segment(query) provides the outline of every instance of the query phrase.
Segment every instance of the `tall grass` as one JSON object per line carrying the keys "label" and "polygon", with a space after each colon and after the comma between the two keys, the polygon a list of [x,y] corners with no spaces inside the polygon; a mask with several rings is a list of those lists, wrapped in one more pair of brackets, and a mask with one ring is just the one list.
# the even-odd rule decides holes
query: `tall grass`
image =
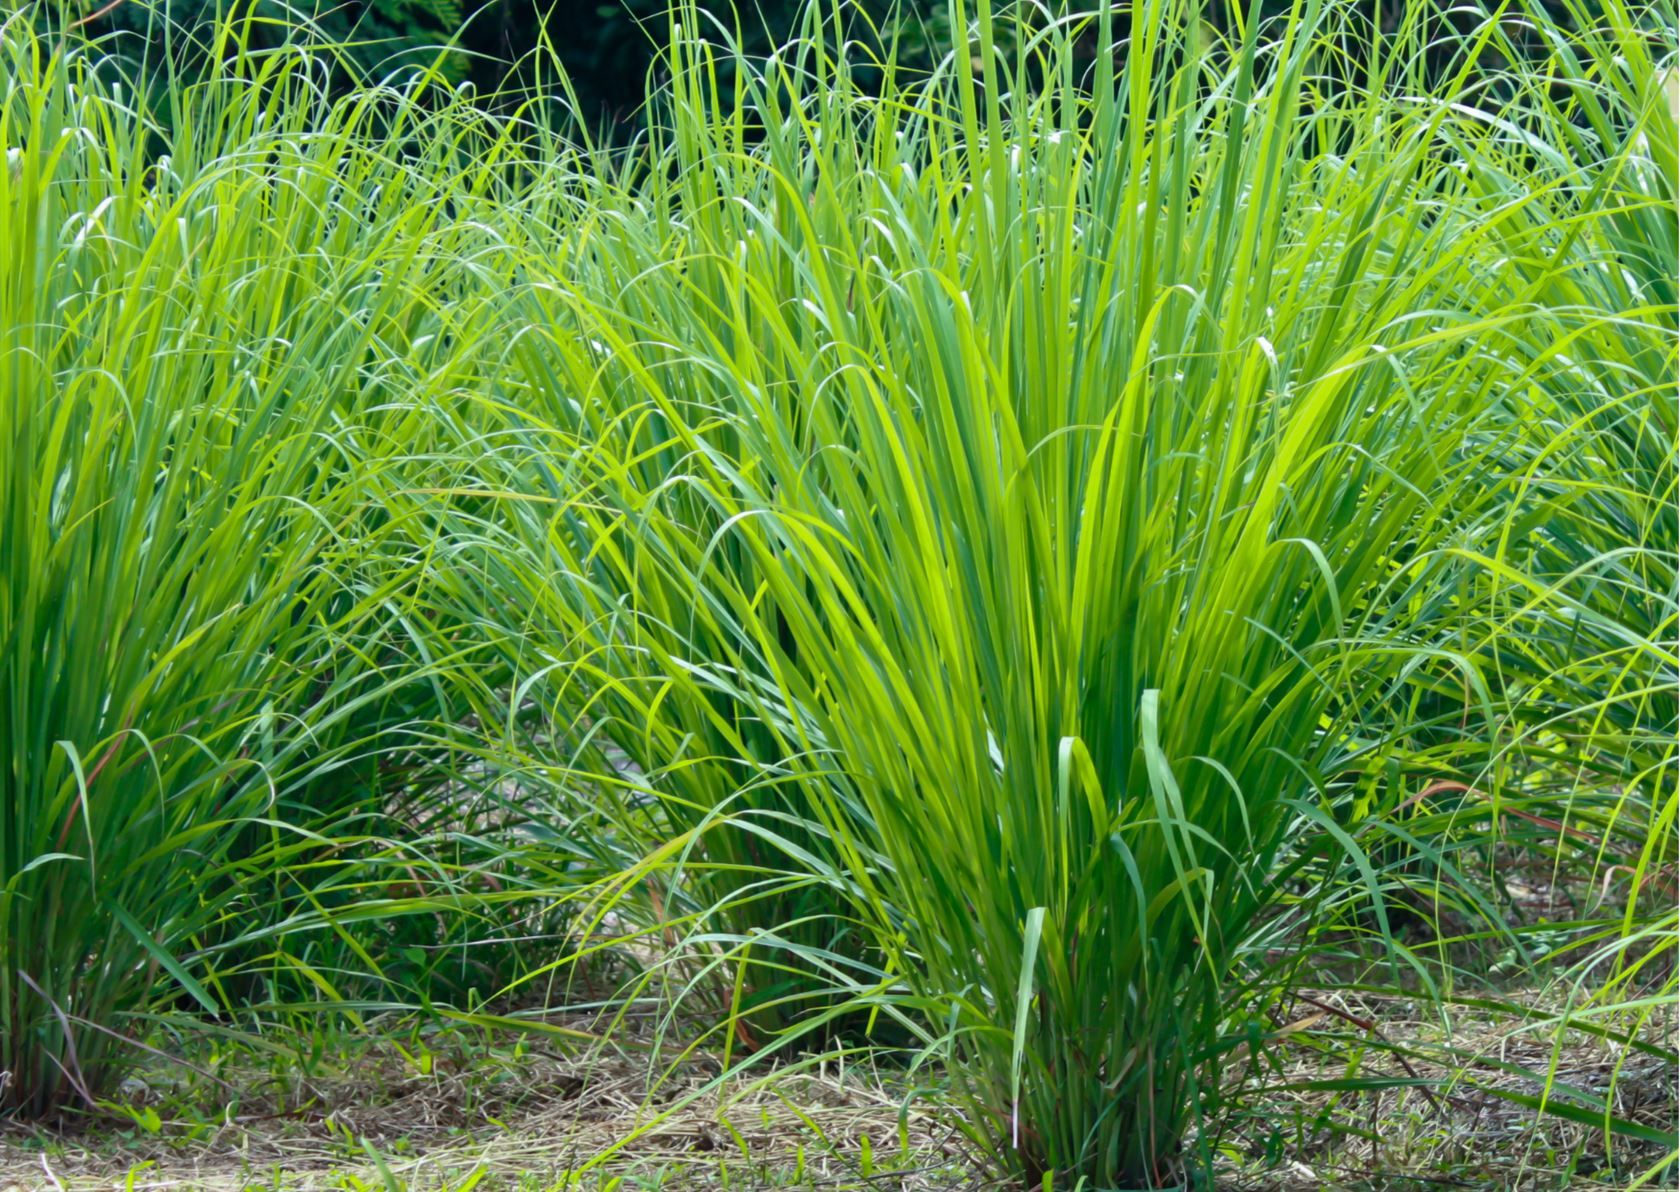
{"label": "tall grass", "polygon": [[[1528,311],[1529,327],[1514,347],[1529,357],[1533,388],[1522,405],[1524,433],[1502,467],[1512,491],[1509,518],[1474,560],[1485,576],[1489,664],[1507,694],[1509,733],[1492,749],[1488,773],[1515,797],[1518,829],[1493,821],[1490,834],[1551,860],[1553,880],[1576,887],[1574,922],[1541,925],[1553,941],[1545,960],[1564,963],[1577,988],[1559,1025],[1644,1024],[1672,1003],[1675,986],[1677,815],[1680,811],[1680,657],[1673,646],[1680,627],[1680,420],[1675,407],[1680,219],[1677,209],[1677,29],[1670,9],[1619,3],[1569,9],[1578,31],[1566,36],[1538,10],[1524,13],[1547,52],[1541,71],[1517,70],[1501,113],[1476,112],[1500,133],[1464,155],[1474,186],[1498,214],[1492,222],[1503,250],[1493,299]],[[1615,1128],[1608,1096],[1598,1110],[1608,1130]],[[1555,1060],[1544,1087],[1554,1096]],[[1658,1177],[1660,1163],[1635,1184]]]}
{"label": "tall grass", "polygon": [[1548,87],[1529,77],[1506,134],[1468,156],[1477,186],[1500,211],[1495,227],[1505,254],[1500,297],[1533,312],[1522,347],[1534,360],[1526,435],[1507,466],[1517,491],[1513,517],[1484,559],[1502,615],[1489,632],[1510,687],[1520,747],[1537,770],[1552,773],[1568,791],[1576,839],[1594,843],[1593,865],[1620,871],[1630,911],[1642,886],[1672,880],[1680,671],[1672,645],[1680,617],[1676,455],[1680,432],[1672,397],[1676,368],[1676,113],[1663,89],[1675,66],[1675,28],[1618,2],[1581,16],[1582,33],[1568,40],[1539,22],[1552,44]]}
{"label": "tall grass", "polygon": [[[531,287],[546,316],[511,356],[546,403],[535,426],[523,404],[501,462],[541,512],[521,549],[492,552],[549,622],[554,649],[588,661],[573,706],[632,748],[674,750],[660,775],[675,826],[726,820],[751,845],[791,843],[836,924],[864,922],[928,1021],[943,1024],[976,1137],[1027,1179],[1082,1176],[1099,1186],[1166,1179],[1193,1124],[1215,1107],[1232,965],[1302,872],[1286,843],[1304,831],[1356,853],[1326,807],[1344,775],[1373,766],[1399,726],[1371,719],[1408,678],[1443,661],[1480,689],[1470,662],[1449,655],[1432,621],[1458,615],[1452,556],[1497,432],[1480,433],[1528,383],[1526,364],[1492,349],[1515,314],[1465,303],[1500,248],[1451,149],[1478,129],[1409,87],[1407,44],[1351,80],[1333,55],[1333,19],[1317,4],[1212,54],[1189,10],[1165,4],[1028,27],[1004,56],[989,7],[973,13],[974,53],[927,79],[858,84],[838,37],[815,19],[782,56],[721,70],[690,9],[674,42],[670,104],[634,188],[596,193],[552,277]],[[773,866],[724,851],[719,868],[751,900]],[[801,956],[814,946],[760,923],[742,937]]]}
{"label": "tall grass", "polygon": [[426,174],[395,159],[407,107],[400,94],[335,105],[319,94],[306,57],[245,58],[225,26],[226,70],[163,91],[169,111],[148,110],[93,46],[38,39],[24,11],[0,26],[0,143],[10,168],[0,172],[0,433],[4,531],[0,533],[0,756],[0,1072],[7,1073],[0,1105],[34,1114],[104,1096],[127,1058],[129,1017],[169,989],[211,1012],[236,995],[195,952],[231,947],[298,895],[287,865],[322,844],[319,829],[360,835],[383,809],[379,771],[426,743],[421,729],[440,718],[434,660],[415,644],[425,560],[391,540],[393,521],[378,505],[396,450],[413,451],[425,430],[406,398],[415,386],[447,382],[450,358],[431,290],[450,258],[427,251],[440,217]]}
{"label": "tall grass", "polygon": [[[1512,931],[1455,848],[1497,864],[1514,847],[1651,893],[1673,869],[1674,420],[1654,400],[1674,374],[1674,124],[1657,100],[1673,47],[1619,5],[1574,38],[1534,18],[1545,71],[1495,79],[1507,109],[1485,108],[1488,62],[1529,63],[1507,20],[1480,23],[1445,55],[1419,12],[1359,54],[1360,18],[1323,0],[1218,35],[1189,2],[1056,13],[950,3],[967,43],[927,74],[905,72],[844,6],[809,9],[800,33],[763,61],[738,54],[726,26],[680,3],[644,141],[608,152],[547,125],[542,101],[487,114],[422,72],[331,94],[319,58],[293,48],[253,55],[231,21],[203,77],[124,82],[93,46],[2,27],[0,365],[6,380],[0,750],[0,1061],[8,1107],[38,1114],[109,1089],[132,1017],[172,995],[214,1011],[312,992],[341,1009],[412,980],[429,1003],[440,947],[469,949],[503,908],[578,915],[583,943],[455,982],[576,1002],[566,978],[625,932],[667,953],[644,972],[705,1003],[722,1053],[872,1038],[947,1060],[972,1139],[1023,1180],[1154,1187],[1210,1162],[1231,1065],[1258,1063],[1323,909],[1361,907],[1342,955],[1389,965],[1394,987],[1431,996],[1451,950],[1399,947],[1380,842],[1412,848],[1506,939]],[[1571,945],[1603,943],[1629,996],[1670,950],[1671,921],[1631,896],[1624,919],[1658,946],[1613,947],[1602,915],[1566,925]]]}

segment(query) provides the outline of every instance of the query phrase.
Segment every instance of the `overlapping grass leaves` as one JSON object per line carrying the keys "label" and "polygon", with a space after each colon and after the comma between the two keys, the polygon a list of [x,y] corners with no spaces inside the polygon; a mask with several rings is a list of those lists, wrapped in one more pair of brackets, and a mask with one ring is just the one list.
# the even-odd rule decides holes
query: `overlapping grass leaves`
{"label": "overlapping grass leaves", "polygon": [[0,876],[0,1104],[34,1114],[102,1097],[131,1050],[127,1020],[168,990],[209,1013],[250,995],[231,971],[264,955],[257,929],[308,899],[310,868],[350,840],[389,834],[386,800],[407,790],[455,719],[438,678],[447,660],[426,645],[425,564],[379,495],[397,485],[392,462],[426,442],[413,391],[447,383],[458,354],[431,289],[453,256],[429,240],[441,217],[427,174],[388,155],[418,110],[395,91],[337,104],[319,93],[303,55],[247,58],[226,26],[227,66],[162,92],[175,109],[160,120],[89,46],[39,39],[24,12],[1,25],[0,279],[1,438],[0,647]]}
{"label": "overlapping grass leaves", "polygon": [[[1490,709],[1475,660],[1449,652],[1435,622],[1460,616],[1452,547],[1468,546],[1484,473],[1532,370],[1502,350],[1517,314],[1464,302],[1498,249],[1464,173],[1446,165],[1448,106],[1393,98],[1409,79],[1401,51],[1306,107],[1317,72],[1336,69],[1321,8],[1305,4],[1281,30],[1205,56],[1183,9],[1159,4],[1122,29],[1111,14],[1036,29],[1015,58],[994,54],[993,12],[978,9],[976,62],[865,93],[814,19],[805,38],[761,68],[735,62],[725,103],[707,43],[677,38],[669,119],[647,176],[582,219],[555,280],[530,287],[542,317],[513,354],[540,416],[511,419],[500,462],[545,508],[492,557],[582,668],[564,671],[589,725],[660,767],[605,783],[733,840],[698,853],[749,904],[778,868],[750,851],[767,841],[808,862],[801,885],[840,924],[861,924],[954,1053],[978,1138],[1031,1180],[1048,1171],[1109,1182],[1165,1179],[1196,1114],[1211,1111],[1236,958],[1303,871],[1302,835],[1354,858],[1387,938],[1376,876],[1337,821],[1332,795],[1393,742],[1399,727],[1374,716],[1412,676],[1446,667]],[[797,953],[772,922],[735,938]],[[1077,41],[1127,49],[1097,52],[1094,78],[1076,74]]]}

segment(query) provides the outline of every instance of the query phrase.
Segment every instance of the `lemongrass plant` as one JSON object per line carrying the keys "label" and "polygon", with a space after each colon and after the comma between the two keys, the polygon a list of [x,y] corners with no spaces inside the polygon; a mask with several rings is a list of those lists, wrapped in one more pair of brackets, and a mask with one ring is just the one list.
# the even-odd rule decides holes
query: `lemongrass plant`
{"label": "lemongrass plant", "polygon": [[[1524,6],[1525,30],[1547,47],[1540,70],[1516,70],[1500,113],[1467,108],[1499,134],[1463,148],[1469,179],[1494,219],[1502,260],[1489,301],[1525,311],[1525,325],[1508,350],[1523,356],[1532,387],[1514,409],[1521,431],[1499,467],[1512,491],[1510,515],[1482,550],[1465,552],[1482,577],[1489,670],[1508,694],[1509,731],[1490,752],[1488,774],[1523,819],[1492,823],[1492,835],[1552,858],[1557,880],[1582,888],[1572,921],[1552,926],[1541,960],[1565,963],[1574,986],[1558,1029],[1587,1025],[1625,1031],[1636,1046],[1642,1028],[1674,1001],[1676,864],[1680,854],[1680,654],[1674,647],[1680,627],[1680,417],[1674,402],[1680,337],[1680,105],[1675,88],[1680,32],[1666,6],[1610,2],[1566,7],[1575,29],[1565,32],[1540,5]],[[1614,1086],[1593,1112],[1609,1134],[1629,1127],[1614,1116]],[[1629,1186],[1642,1186],[1673,1170],[1671,1154]],[[1543,1081],[1547,1096],[1561,1099],[1555,1055]]]}
{"label": "lemongrass plant", "polygon": [[[656,407],[621,382],[626,372],[668,389],[679,403],[708,399],[660,339],[673,318],[691,332],[712,315],[701,288],[694,308],[675,301],[689,284],[711,285],[711,264],[686,236],[690,220],[710,213],[666,180],[683,168],[669,127],[655,125],[649,145],[617,156],[555,140],[538,145],[529,186],[504,204],[498,221],[518,260],[505,291],[480,296],[477,311],[504,344],[489,391],[444,413],[457,435],[438,533],[438,582],[454,592],[452,606],[503,659],[505,680],[478,691],[488,706],[513,694],[498,742],[510,784],[546,795],[555,825],[594,822],[592,831],[564,833],[597,873],[615,872],[586,921],[648,937],[663,955],[621,992],[634,999],[659,989],[670,1009],[709,1001],[716,1025],[697,1042],[748,1051],[855,1037],[903,1041],[909,1025],[891,1003],[860,1006],[859,988],[892,989],[882,950],[856,912],[859,891],[803,778],[794,782],[784,734],[767,719],[763,673],[740,672],[750,694],[689,673],[691,660],[725,658],[735,647],[709,618],[696,616],[693,574],[653,566],[622,532],[622,511],[601,500],[594,481],[609,471],[631,491],[656,492],[701,534],[724,523],[711,495],[683,484],[685,445]],[[749,137],[743,75],[731,96],[698,76],[679,37],[674,64],[683,85],[713,89],[677,102],[730,112],[734,137]],[[743,449],[728,410],[689,409],[725,454]],[[756,558],[721,540],[712,558],[748,589],[758,584]],[[546,982],[571,963],[563,958],[529,978]],[[758,282],[785,287],[787,281],[767,273]],[[868,818],[854,800],[847,814]]]}
{"label": "lemongrass plant", "polygon": [[133,1051],[133,1017],[164,998],[214,1011],[244,995],[225,979],[231,949],[287,967],[272,923],[280,906],[312,910],[306,891],[340,846],[376,834],[392,790],[380,771],[415,761],[452,717],[424,604],[424,561],[382,495],[402,487],[392,461],[425,445],[415,392],[449,387],[460,352],[438,295],[452,250],[434,242],[452,173],[404,167],[459,143],[447,126],[427,138],[418,105],[393,88],[333,102],[304,54],[245,55],[237,23],[221,25],[209,74],[128,84],[92,43],[39,36],[26,9],[0,23],[0,352],[0,753],[0,1111],[40,1114],[106,1097]]}
{"label": "lemongrass plant", "polygon": [[[537,551],[495,551],[510,590],[557,593],[519,612],[560,677],[548,698],[646,749],[676,748],[659,789],[685,836],[746,806],[753,841],[789,844],[841,919],[873,925],[883,981],[900,974],[951,1055],[974,1137],[1026,1178],[1085,1179],[1093,1188],[1168,1180],[1196,1123],[1217,1101],[1232,966],[1302,871],[1292,837],[1358,853],[1327,808],[1330,787],[1396,731],[1369,718],[1407,678],[1445,655],[1430,619],[1456,614],[1450,546],[1464,534],[1487,439],[1472,434],[1524,384],[1522,364],[1483,348],[1515,316],[1463,304],[1496,253],[1442,129],[1454,111],[1417,93],[1405,37],[1351,79],[1335,59],[1334,12],[1303,2],[1279,25],[1215,46],[1186,5],[1156,3],[1024,24],[1015,54],[998,53],[1000,12],[956,2],[950,18],[974,43],[926,80],[884,69],[864,88],[841,40],[818,19],[767,63],[719,62],[692,8],[678,11],[668,97],[642,173],[602,191],[529,288],[547,334],[509,333],[523,394],[489,461],[535,518]],[[719,869],[750,892],[768,865],[726,857]],[[764,924],[740,936],[807,955]],[[601,775],[640,807],[649,784]]]}
{"label": "lemongrass plant", "polygon": [[[1663,480],[1672,425],[1601,409],[1672,369],[1672,283],[1655,259],[1671,237],[1672,154],[1634,146],[1657,60],[1613,52],[1573,78],[1581,105],[1548,109],[1543,79],[1518,88],[1533,122],[1485,118],[1465,87],[1506,27],[1477,25],[1445,78],[1419,14],[1357,56],[1343,5],[1303,0],[1271,25],[1250,14],[1226,43],[1188,2],[1013,13],[951,0],[965,44],[925,77],[847,36],[849,9],[812,7],[798,36],[755,63],[692,5],[673,8],[667,88],[651,98],[648,138],[620,154],[566,141],[531,107],[492,121],[461,96],[395,80],[335,98],[307,53],[246,54],[235,22],[219,27],[205,78],[129,88],[74,39],[44,43],[17,17],[0,33],[0,361],[8,454],[0,459],[0,752],[0,1096],[31,1113],[100,1096],[122,1064],[125,1023],[166,990],[210,1009],[296,983],[346,1005],[361,979],[476,926],[430,920],[490,882],[477,907],[582,897],[596,940],[519,975],[531,989],[633,932],[678,955],[679,990],[705,989],[724,1051],[900,1024],[949,1060],[974,1140],[1028,1181],[1158,1185],[1208,1162],[1229,1058],[1263,1049],[1285,933],[1329,873],[1355,874],[1376,945],[1396,956],[1380,872],[1354,841],[1361,782],[1464,755],[1502,695],[1588,725],[1587,770],[1638,737],[1626,777],[1658,776],[1667,706],[1640,676],[1672,614],[1659,565],[1672,555],[1672,508],[1586,477],[1605,458]],[[1659,843],[1669,785],[1638,815],[1611,814]],[[524,845],[465,828],[488,797]],[[1593,107],[1596,80],[1634,62],[1616,105]],[[1524,350],[1542,325],[1591,353]],[[436,830],[486,863],[436,856],[420,837]],[[405,798],[437,773],[448,799]],[[525,823],[537,789],[553,822]]]}
{"label": "lemongrass plant", "polygon": [[1518,767],[1554,777],[1559,818],[1571,825],[1554,844],[1627,877],[1629,914],[1642,889],[1671,869],[1675,855],[1680,663],[1672,644],[1680,619],[1679,421],[1672,401],[1680,326],[1676,175],[1679,114],[1665,90],[1677,60],[1676,28],[1659,10],[1614,1],[1577,15],[1578,32],[1565,34],[1536,9],[1527,18],[1550,50],[1543,73],[1521,73],[1501,116],[1476,115],[1502,131],[1465,152],[1473,185],[1493,210],[1504,264],[1490,300],[1528,311],[1528,321],[1510,350],[1527,355],[1534,388],[1517,408],[1524,432],[1502,466],[1515,492],[1510,519],[1475,561],[1486,573],[1492,612],[1487,637],[1511,692]]}
{"label": "lemongrass plant", "polygon": [[[1429,747],[1414,754],[1415,779],[1370,800],[1382,835],[1384,814],[1405,820],[1405,835],[1435,842],[1454,835],[1480,853],[1474,884],[1501,898],[1514,851],[1548,858],[1562,879],[1603,890],[1579,901],[1580,921],[1521,925],[1550,944],[1533,948],[1533,959],[1550,961],[1625,935],[1648,969],[1651,935],[1649,911],[1671,920],[1669,870],[1675,847],[1676,655],[1671,645],[1680,609],[1676,546],[1677,422],[1667,395],[1676,374],[1676,105],[1670,94],[1678,32],[1661,5],[1615,3],[1596,6],[1522,4],[1494,29],[1476,77],[1457,99],[1459,119],[1442,127],[1498,254],[1464,302],[1521,315],[1503,331],[1503,346],[1526,378],[1486,433],[1498,442],[1477,485],[1490,498],[1480,534],[1462,536],[1453,547],[1466,567],[1463,617],[1452,633],[1454,648],[1478,655],[1496,696],[1504,731],[1432,731]],[[1441,709],[1464,708],[1468,693],[1448,674],[1433,699]],[[1419,896],[1440,895],[1430,864],[1415,868]],[[1416,701],[1402,718],[1426,722]]]}

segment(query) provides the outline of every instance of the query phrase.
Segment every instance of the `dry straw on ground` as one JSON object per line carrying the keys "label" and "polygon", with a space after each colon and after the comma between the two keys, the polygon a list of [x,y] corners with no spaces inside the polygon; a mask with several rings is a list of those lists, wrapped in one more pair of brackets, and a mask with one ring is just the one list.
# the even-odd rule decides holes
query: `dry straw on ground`
{"label": "dry straw on ground", "polygon": [[[385,1189],[600,1189],[761,1188],[951,1190],[992,1187],[971,1163],[956,1124],[932,1099],[911,1099],[900,1077],[859,1063],[767,1072],[716,1085],[717,1065],[707,1058],[689,1059],[651,1090],[646,1055],[622,1051],[573,1058],[543,1049],[449,1045],[433,1049],[425,1072],[390,1043],[368,1043],[322,1064],[314,1077],[223,1070],[244,1091],[237,1105],[214,1105],[216,1089],[202,1082],[171,1090],[173,1074],[157,1068],[129,1086],[136,1108],[153,1105],[163,1117],[201,1099],[198,1137],[167,1127],[155,1135],[107,1124],[77,1132],[0,1134],[0,1189]],[[1554,1033],[1483,1012],[1455,1014],[1450,1032],[1408,1003],[1320,991],[1297,1007],[1308,1022],[1266,1090],[1258,1089],[1225,1138],[1227,1192],[1306,1192],[1319,1189],[1613,1189],[1660,1157],[1618,1141],[1611,1171],[1600,1130],[1532,1112],[1491,1094],[1493,1087],[1540,1091],[1511,1067],[1544,1072],[1553,1061]],[[1618,1116],[1659,1126],[1673,1124],[1677,1102],[1673,1067],[1590,1036],[1576,1035],[1557,1053],[1556,1081],[1610,1096]],[[1407,1053],[1415,1074],[1443,1082],[1430,1091],[1404,1087],[1375,1093],[1277,1092],[1278,1087],[1346,1075],[1311,1046],[1314,1030],[1349,1030],[1353,1018]],[[1372,1050],[1361,1076],[1407,1075],[1393,1055]],[[1292,1131],[1282,1162],[1266,1163],[1266,1133],[1274,1123]],[[1647,1038],[1673,1044],[1675,1017],[1668,1012],[1645,1024]],[[1453,1066],[1421,1057],[1450,1049],[1466,1058]],[[1556,1008],[1551,997],[1529,996],[1537,1012]]]}

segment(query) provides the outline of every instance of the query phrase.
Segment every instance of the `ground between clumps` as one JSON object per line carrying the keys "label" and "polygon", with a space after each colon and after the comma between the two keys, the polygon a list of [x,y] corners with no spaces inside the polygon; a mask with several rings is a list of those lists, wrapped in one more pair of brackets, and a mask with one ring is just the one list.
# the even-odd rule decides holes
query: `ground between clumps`
{"label": "ground between clumps", "polygon": [[[241,1059],[218,1070],[233,1092],[191,1071],[152,1060],[124,1085],[126,1103],[140,1116],[151,1107],[161,1124],[149,1129],[119,1118],[74,1121],[56,1130],[12,1126],[0,1131],[0,1189],[193,1189],[505,1189],[515,1192],[713,1188],[891,1189],[918,1192],[1004,1187],[980,1169],[948,1103],[912,1090],[891,1068],[835,1063],[750,1073],[708,1091],[719,1070],[716,1058],[670,1056],[671,1072],[650,1082],[648,1053],[623,1048],[568,1055],[553,1047],[449,1037],[434,1040],[423,1072],[396,1039],[370,1033],[338,1042],[309,1075]],[[1540,1088],[1510,1067],[1544,1072],[1553,1061],[1555,1033],[1489,1015],[1457,1014],[1450,1034],[1411,1004],[1314,990],[1304,1010],[1323,1003],[1371,1023],[1389,1045],[1402,1044],[1417,1076],[1449,1078],[1431,1094],[1411,1087],[1374,1094],[1291,1093],[1278,1086],[1345,1074],[1345,1062],[1314,1046],[1313,1029],[1300,1031],[1264,1087],[1254,1087],[1221,1132],[1221,1192],[1465,1188],[1611,1190],[1662,1158],[1657,1149],[1605,1138],[1601,1129],[1532,1112],[1492,1094],[1495,1086],[1534,1093]],[[1676,1071],[1661,1060],[1585,1035],[1570,1038],[1555,1059],[1557,1082],[1609,1096],[1617,1116],[1667,1129],[1677,1118]],[[1647,1020],[1640,1033],[1666,1047],[1676,1042],[1671,1010]],[[1405,1075],[1392,1055],[1371,1053],[1360,1075]],[[1416,1057],[1444,1043],[1470,1058],[1450,1067]],[[1539,1011],[1555,1008],[1546,994],[1519,995]],[[589,1160],[622,1143],[611,1159],[578,1176]],[[1328,1014],[1322,1022],[1346,1033],[1347,1021]]]}

